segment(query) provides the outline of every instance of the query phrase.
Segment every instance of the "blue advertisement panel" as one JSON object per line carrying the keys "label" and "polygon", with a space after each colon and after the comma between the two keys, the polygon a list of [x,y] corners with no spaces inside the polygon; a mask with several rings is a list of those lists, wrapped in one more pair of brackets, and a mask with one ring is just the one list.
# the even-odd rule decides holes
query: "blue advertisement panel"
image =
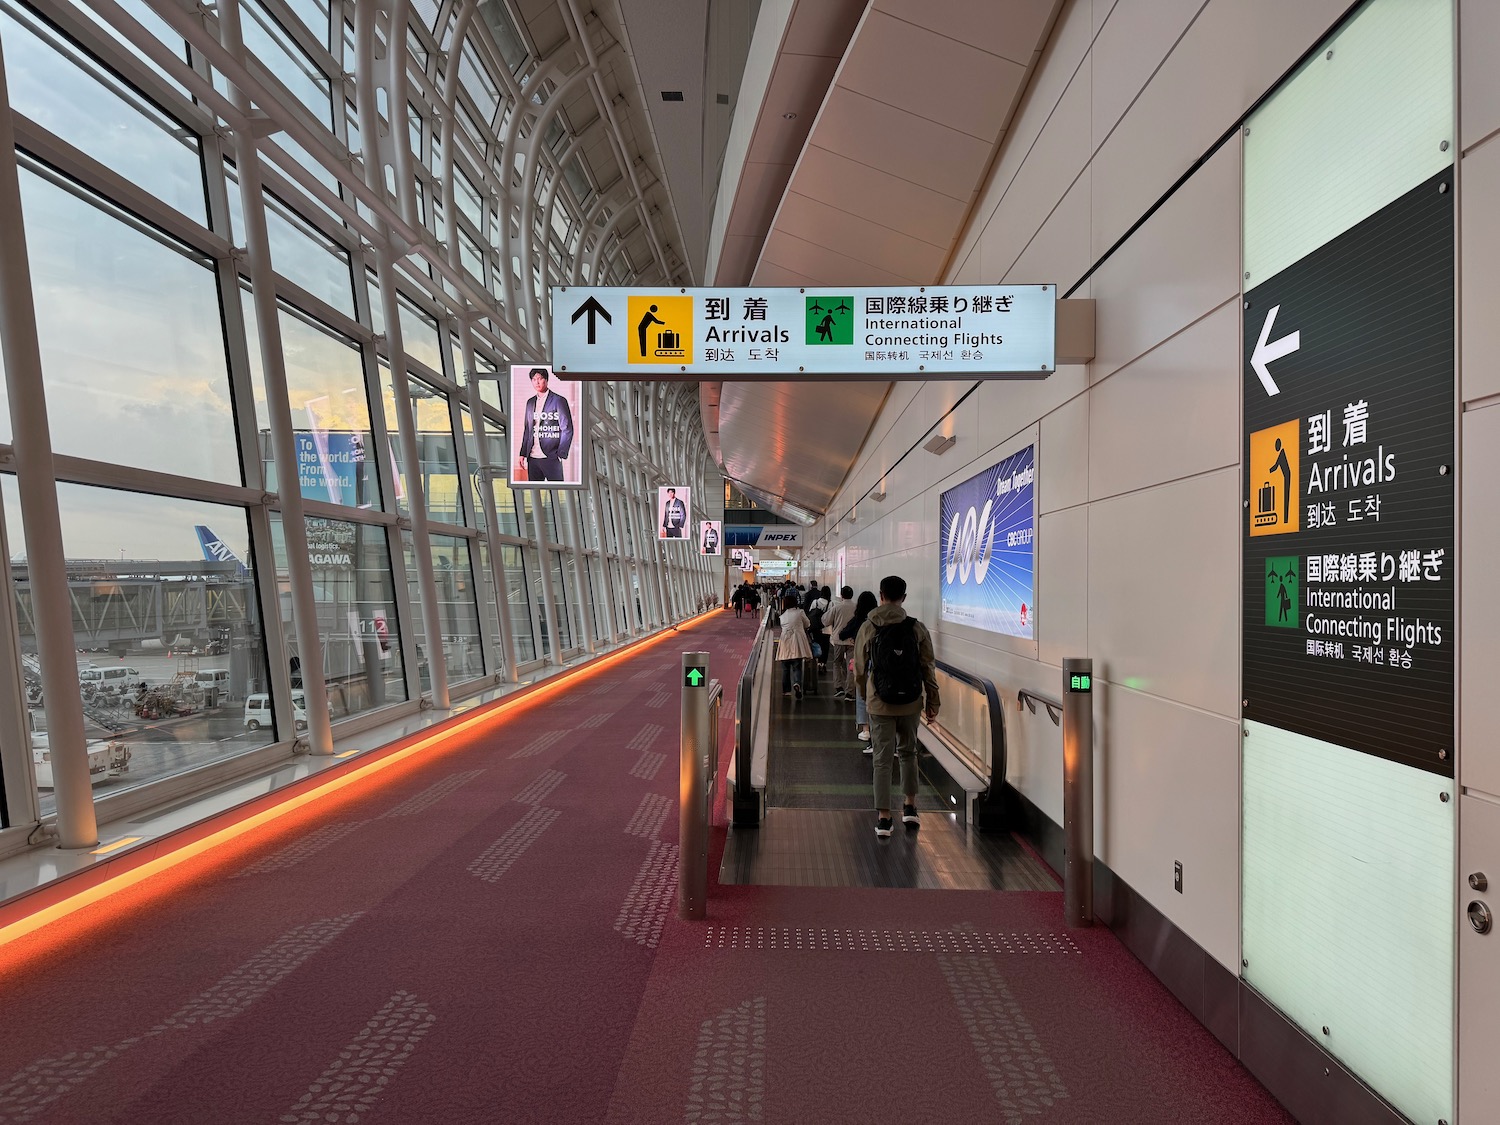
{"label": "blue advertisement panel", "polygon": [[315,430],[295,433],[300,490],[304,498],[352,506],[356,504],[356,481],[365,461],[364,434],[348,431]]}
{"label": "blue advertisement panel", "polygon": [[1035,446],[1028,446],[982,473],[943,493],[940,506],[941,620],[1026,639],[1034,639],[1034,508]]}

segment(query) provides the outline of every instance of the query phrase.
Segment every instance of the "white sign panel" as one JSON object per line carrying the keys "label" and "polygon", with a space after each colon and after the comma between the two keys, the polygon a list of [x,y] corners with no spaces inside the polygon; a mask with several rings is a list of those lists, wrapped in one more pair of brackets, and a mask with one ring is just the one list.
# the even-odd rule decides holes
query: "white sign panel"
{"label": "white sign panel", "polygon": [[556,379],[547,365],[512,365],[508,432],[511,442],[510,484],[512,488],[583,488],[581,450],[584,442],[574,439],[584,431],[580,383]]}
{"label": "white sign panel", "polygon": [[700,553],[704,555],[717,556],[723,556],[723,538],[721,521],[702,520],[700,524]]}
{"label": "white sign panel", "polygon": [[571,378],[732,378],[739,381],[812,379],[907,380],[949,376],[1045,378],[1056,365],[1056,287],[1051,285],[998,286],[791,288],[691,288],[555,287],[553,291],[553,360],[557,371]]}
{"label": "white sign panel", "polygon": [[662,486],[658,490],[657,530],[659,540],[681,540],[686,538],[686,530],[689,525],[689,516],[691,505],[691,489],[687,486]]}

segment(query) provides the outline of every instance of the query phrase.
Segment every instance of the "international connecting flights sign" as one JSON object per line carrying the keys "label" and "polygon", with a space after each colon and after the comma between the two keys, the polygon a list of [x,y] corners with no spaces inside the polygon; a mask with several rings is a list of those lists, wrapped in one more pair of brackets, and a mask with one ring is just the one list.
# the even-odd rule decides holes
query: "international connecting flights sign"
{"label": "international connecting flights sign", "polygon": [[1035,637],[1034,526],[1035,446],[1029,446],[941,495],[940,506],[940,620],[1027,639]]}
{"label": "international connecting flights sign", "polygon": [[558,287],[553,289],[553,367],[568,378],[717,379],[787,381],[799,378],[889,380],[947,376],[1046,378],[1056,367],[1056,293],[1053,285],[883,288],[709,288],[642,290],[608,287]]}
{"label": "international connecting flights sign", "polygon": [[1439,774],[1452,776],[1454,628],[1453,218],[1449,168],[1247,292],[1244,315],[1245,523],[1242,677],[1247,718]]}

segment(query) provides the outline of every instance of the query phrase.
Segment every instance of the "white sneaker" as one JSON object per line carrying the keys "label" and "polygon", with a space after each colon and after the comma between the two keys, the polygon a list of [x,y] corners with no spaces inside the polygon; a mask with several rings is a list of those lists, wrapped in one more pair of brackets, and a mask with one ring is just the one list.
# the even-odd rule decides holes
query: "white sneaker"
{"label": "white sneaker", "polygon": [[870,742],[870,732],[867,730],[861,730],[857,736],[860,741],[866,742]]}

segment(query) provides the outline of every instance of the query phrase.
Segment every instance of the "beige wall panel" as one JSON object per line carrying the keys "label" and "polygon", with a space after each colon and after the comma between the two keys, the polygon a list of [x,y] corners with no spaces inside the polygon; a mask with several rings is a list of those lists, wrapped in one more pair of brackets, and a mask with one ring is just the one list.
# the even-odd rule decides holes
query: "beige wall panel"
{"label": "beige wall panel", "polygon": [[1460,110],[1462,149],[1466,151],[1470,146],[1500,130],[1500,8],[1494,0],[1459,0],[1460,40]]}
{"label": "beige wall panel", "polygon": [[1041,31],[1051,7],[1051,0],[989,0],[981,7],[976,7],[971,0],[874,0],[873,8],[937,33],[972,44],[981,50],[1022,63],[1028,62],[1034,44]]}
{"label": "beige wall panel", "polygon": [[1117,5],[1117,0],[1092,0],[1093,29],[1096,35]]}
{"label": "beige wall panel", "polygon": [[1086,167],[1072,186],[1003,277],[1006,282],[1017,284],[1055,284],[1061,293],[1066,292],[1093,264],[1090,235],[1092,174]]}
{"label": "beige wall panel", "polygon": [[1090,417],[1094,408],[1089,395],[1079,395],[1043,417],[1040,426],[1037,489],[1039,512],[1050,512],[1086,503],[1089,498],[1090,456]]}
{"label": "beige wall panel", "polygon": [[[788,193],[782,203],[776,229],[816,244],[828,246],[859,247],[859,258],[924,283],[932,282],[946,257],[946,248],[921,241],[889,225],[882,225],[796,193]],[[887,216],[890,224],[899,224],[903,218],[899,215]]]}
{"label": "beige wall panel", "polygon": [[[812,121],[806,107],[820,104],[836,73],[839,59],[807,54],[781,54],[777,59],[758,112],[762,125],[752,132],[745,160],[752,162],[794,163],[806,140]],[[800,117],[790,122],[781,116],[787,112],[797,112]]]}
{"label": "beige wall panel", "polygon": [[999,157],[981,189],[968,224],[958,240],[958,250],[954,257],[954,273],[963,268],[990,221],[997,205],[1085,57],[1091,37],[1090,0],[1065,0],[1064,8],[1055,25],[1043,55],[1008,129]]}
{"label": "beige wall panel", "polygon": [[1461,591],[1460,766],[1462,785],[1500,797],[1500,702],[1493,687],[1500,678],[1500,583],[1496,583],[1496,560],[1500,558],[1500,507],[1495,503],[1494,482],[1500,479],[1500,403],[1463,414]]}
{"label": "beige wall panel", "polygon": [[1090,504],[1089,639],[1097,673],[1113,682],[1232,718],[1238,718],[1239,580],[1239,470],[1226,469]]}
{"label": "beige wall panel", "polygon": [[[1096,851],[1106,863],[1225,967],[1236,973],[1239,962],[1239,723],[1122,687],[1110,668],[1108,678],[1095,692],[1096,756]],[[1173,891],[1173,861],[1184,863],[1184,893]]]}
{"label": "beige wall panel", "polygon": [[[1236,298],[1095,386],[1090,397],[1089,497],[1098,499],[1239,463],[1239,420],[1241,387],[1238,364],[1240,303]],[[1170,428],[1170,440],[1158,440],[1164,426]]]}
{"label": "beige wall panel", "polygon": [[1500,392],[1500,316],[1495,315],[1500,306],[1500,175],[1500,137],[1486,142],[1463,158],[1461,166],[1461,348],[1462,396],[1466,402]]}
{"label": "beige wall panel", "polygon": [[1094,182],[1111,185],[1109,192],[1096,192],[1093,235],[1096,253],[1105,251],[1169,188],[1256,99],[1266,92],[1348,7],[1346,0],[1262,0],[1250,5],[1238,0],[1211,0],[1098,152]]}
{"label": "beige wall panel", "polygon": [[[931,30],[921,22],[907,22],[873,8],[867,15],[858,37],[837,78],[840,86],[886,102],[919,117],[939,122],[990,143],[1003,126],[1005,115],[1025,74],[1024,65],[981,50],[968,39],[957,39]],[[919,81],[891,83],[891,74],[921,76]]]}
{"label": "beige wall panel", "polygon": [[1149,221],[1092,276],[1092,292],[1096,302],[1096,347],[1092,375],[1098,381],[1239,293],[1240,231],[1240,145],[1233,139],[1155,213]]}
{"label": "beige wall panel", "polygon": [[[915,237],[935,244],[948,245],[955,225],[963,218],[967,201],[955,199],[924,187],[883,168],[875,168],[813,145],[805,150],[798,171],[798,183],[811,194],[823,198],[837,198],[844,192],[843,203],[849,212],[874,221],[885,221],[893,214],[904,215],[903,228]],[[850,194],[844,191],[849,182],[859,182],[860,191]]]}
{"label": "beige wall panel", "polygon": [[905,278],[890,271],[851,258],[822,246],[794,237],[779,229],[773,229],[768,236],[761,260],[819,280],[819,284],[880,285],[903,285],[915,283],[915,279]]}
{"label": "beige wall panel", "polygon": [[1021,253],[1057,207],[1088,162],[1090,153],[1090,84],[1086,67],[1074,78],[1033,147],[1031,155],[1010,184],[972,256],[980,259],[983,278],[1005,277]]}
{"label": "beige wall panel", "polygon": [[1093,130],[1095,148],[1103,142],[1133,100],[1205,3],[1201,0],[1129,0],[1116,5],[1096,34],[1092,50],[1093,102]]}
{"label": "beige wall panel", "polygon": [[1060,667],[1064,658],[1088,655],[1088,510],[1082,506],[1041,516],[1037,539],[1036,591],[1038,656],[1042,663]]}
{"label": "beige wall panel", "polygon": [[750,161],[745,164],[738,184],[736,201],[727,230],[727,236],[754,236],[762,240],[774,217],[785,185],[789,179],[792,171],[792,165],[762,163]]}
{"label": "beige wall panel", "polygon": [[1014,435],[1020,433],[1051,411],[1083,391],[1088,386],[1088,367],[1080,365],[1059,367],[1048,379],[1033,381],[986,381],[970,401],[975,404],[983,443],[986,448],[994,448]]}
{"label": "beige wall panel", "polygon": [[827,133],[833,151],[876,167],[900,168],[902,177],[965,202],[991,153],[992,139],[981,140],[835,85],[830,90],[819,117],[819,134]]}
{"label": "beige wall panel", "polygon": [[780,266],[762,261],[756,268],[753,275],[753,284],[769,286],[799,286],[820,284],[815,279]]}

